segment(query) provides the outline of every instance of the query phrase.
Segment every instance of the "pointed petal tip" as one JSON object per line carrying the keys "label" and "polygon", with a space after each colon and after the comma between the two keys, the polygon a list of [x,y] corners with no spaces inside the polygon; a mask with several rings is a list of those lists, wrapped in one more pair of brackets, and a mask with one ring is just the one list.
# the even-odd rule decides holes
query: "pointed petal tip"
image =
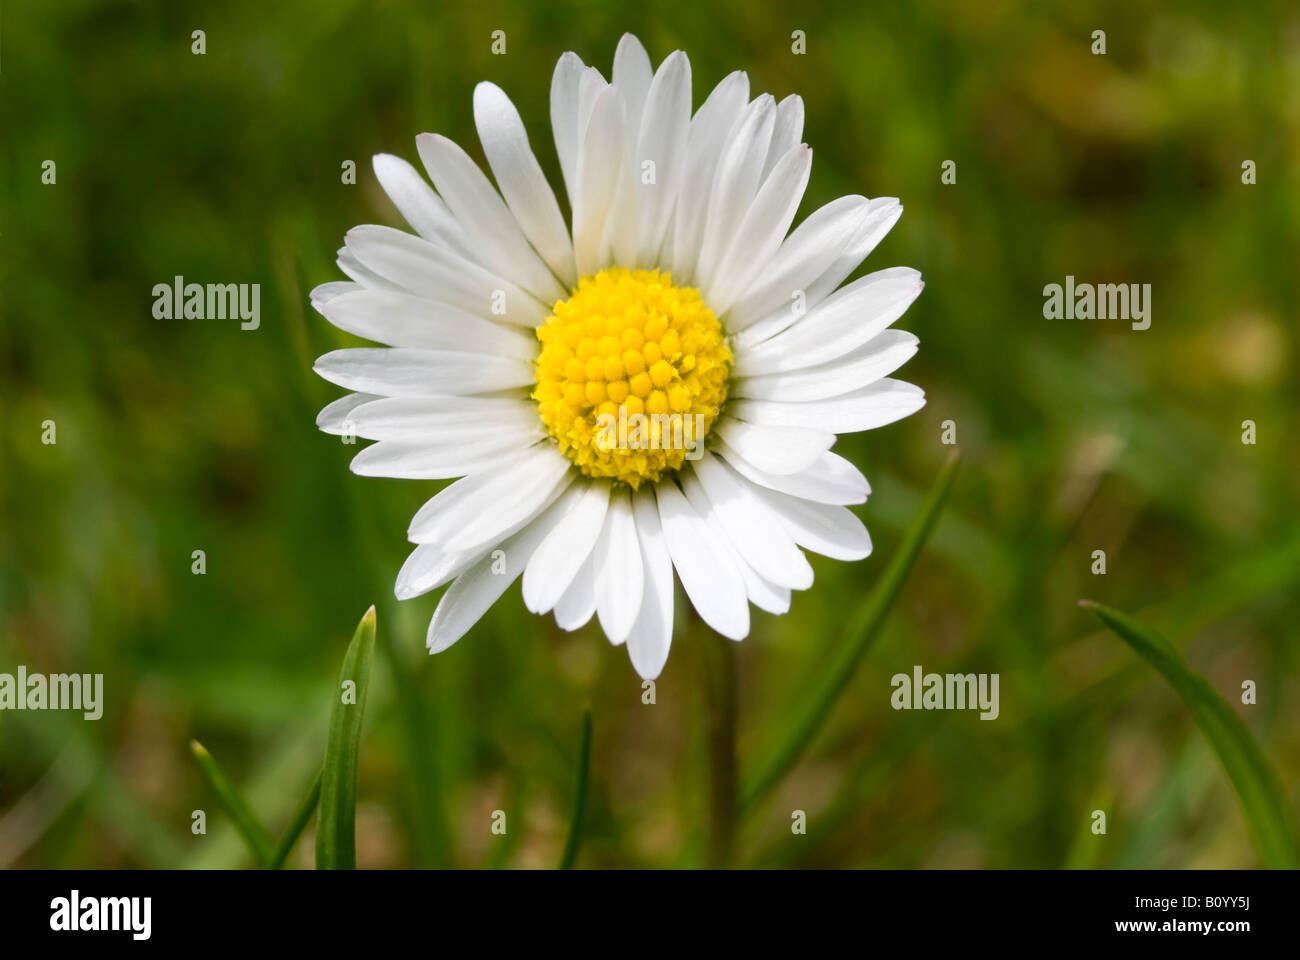
{"label": "pointed petal tip", "polygon": [[607,628],[605,624],[601,622],[601,629],[609,643],[614,646],[620,646],[625,644],[631,632],[633,624],[629,623],[625,630],[621,626],[617,626],[612,630]]}
{"label": "pointed petal tip", "polygon": [[449,637],[440,634],[440,623],[437,610],[435,610],[426,635],[426,649],[430,655],[435,655],[448,649],[456,643],[462,636]]}
{"label": "pointed petal tip", "polygon": [[473,95],[473,103],[477,108],[483,99],[488,97],[509,99],[508,97],[500,86],[491,81],[485,80],[477,83],[474,88]]}

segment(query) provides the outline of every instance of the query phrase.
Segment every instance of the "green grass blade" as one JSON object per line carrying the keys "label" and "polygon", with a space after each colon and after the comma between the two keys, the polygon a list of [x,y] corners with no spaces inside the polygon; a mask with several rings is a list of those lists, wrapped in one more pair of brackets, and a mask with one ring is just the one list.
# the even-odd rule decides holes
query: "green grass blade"
{"label": "green grass blade", "polygon": [[258,865],[265,868],[272,855],[273,842],[269,833],[234,787],[206,748],[196,740],[191,740],[190,748],[202,776],[215,793],[253,854]]}
{"label": "green grass blade", "polygon": [[318,772],[308,793],[305,797],[267,865],[269,869],[277,870],[281,869],[317,807],[320,796],[322,774]]}
{"label": "green grass blade", "polygon": [[316,865],[318,869],[356,869],[355,832],[356,781],[359,743],[376,633],[376,617],[373,605],[361,619],[345,656],[331,712],[326,754],[321,776],[316,844]]}
{"label": "green grass blade", "polygon": [[1187,706],[1195,721],[1218,756],[1237,793],[1248,828],[1263,863],[1272,868],[1300,868],[1294,824],[1286,797],[1265,756],[1245,725],[1230,706],[1204,678],[1189,669],[1180,653],[1165,637],[1118,611],[1089,600],[1082,600],[1080,605],[1092,611],[1104,625],[1116,634],[1165,677]]}
{"label": "green grass blade", "polygon": [[821,728],[877,634],[904,585],[919,554],[935,524],[952,485],[960,460],[955,454],[944,466],[900,544],[866,602],[853,618],[832,662],[822,674],[805,706],[797,712],[778,745],[768,753],[755,775],[748,779],[741,791],[740,810],[742,816],[752,811],[757,804],[790,770]]}
{"label": "green grass blade", "polygon": [[581,839],[585,809],[589,771],[592,728],[592,716],[590,707],[586,707],[583,712],[578,752],[574,800],[569,831],[559,868],[563,870],[571,869],[576,859]]}

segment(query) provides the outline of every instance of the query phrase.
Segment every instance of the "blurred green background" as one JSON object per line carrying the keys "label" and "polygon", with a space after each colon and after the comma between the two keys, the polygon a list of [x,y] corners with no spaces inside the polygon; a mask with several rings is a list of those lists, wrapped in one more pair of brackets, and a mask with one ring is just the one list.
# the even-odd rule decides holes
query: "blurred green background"
{"label": "blurred green background", "polygon": [[[1248,867],[1258,863],[1228,781],[1181,703],[1158,676],[1075,605],[1085,595],[1126,609],[1165,631],[1246,720],[1294,800],[1300,788],[1300,706],[1295,625],[1300,614],[1300,423],[1296,381],[1300,290],[1300,11],[1291,3],[989,3],[676,4],[122,3],[6,3],[0,40],[3,129],[3,325],[0,329],[0,671],[103,672],[105,716],[0,712],[0,866],[246,867],[251,860],[193,766],[185,742],[202,739],[278,833],[318,767],[338,667],[355,623],[372,601],[379,606],[379,644],[361,750],[358,851],[361,866],[553,866],[564,843],[581,706],[592,702],[595,732],[583,866],[693,866],[706,859],[708,770],[702,643],[681,628],[651,707],[625,655],[591,626],[571,636],[525,611],[516,586],[460,644],[432,659],[422,647],[436,595],[398,604],[391,595],[410,516],[434,484],[352,477],[352,448],[314,429],[315,412],[340,392],[311,374],[313,357],[351,342],[308,308],[307,291],[340,275],[333,255],[350,225],[401,222],[368,167],[378,151],[415,159],[414,135],[441,131],[482,159],[470,108],[474,83],[490,78],[516,101],[546,172],[560,183],[547,117],[551,69],[570,48],[607,74],[620,34],[638,33],[656,63],[677,47],[691,55],[696,103],[730,70],[747,69],[753,91],[803,95],[816,163],[800,216],[842,193],[901,197],[907,213],[863,268],[914,265],[928,287],[898,326],[918,333],[922,350],[899,374],[927,390],[929,405],[908,421],[839,441],[875,487],[861,514],[876,540],[875,555],[854,565],[814,558],[817,582],[782,619],[762,614],[737,652],[740,767],[753,770],[840,641],[839,628],[872,586],[945,457],[940,424],[954,419],[965,464],[944,516],[880,639],[804,760],[739,831],[736,863],[755,866],[1048,867]],[[892,711],[888,678],[913,666],[1001,674],[1001,716]],[[1076,279],[1153,285],[1152,328],[1134,333],[1123,320],[1043,320],[1043,286]],[[218,320],[155,320],[151,290],[179,274],[192,282],[261,283],[261,329]],[[791,810],[808,811],[808,836],[791,836]],[[1092,809],[1108,811],[1108,835],[1091,835]],[[1258,683],[1258,705],[1240,706],[1242,680]],[[192,810],[208,811],[208,835],[190,834]],[[494,809],[508,813],[507,836],[489,834]],[[1107,31],[1107,55],[1089,53],[1094,29]],[[1090,574],[1094,549],[1108,552],[1107,575]],[[491,55],[491,31],[506,31],[507,55]],[[42,421],[57,422],[57,445],[41,444]],[[942,161],[956,161],[957,184],[940,183]],[[1242,445],[1244,419],[1257,422],[1258,444]],[[807,55],[791,54],[794,29],[806,31]],[[190,53],[194,29],[206,31],[206,55]],[[341,183],[343,161],[356,161],[357,184]],[[57,162],[57,183],[41,183],[43,161]],[[190,573],[196,549],[206,551],[207,574]],[[1257,185],[1241,183],[1246,159],[1257,163]],[[310,865],[310,832],[292,862]]]}

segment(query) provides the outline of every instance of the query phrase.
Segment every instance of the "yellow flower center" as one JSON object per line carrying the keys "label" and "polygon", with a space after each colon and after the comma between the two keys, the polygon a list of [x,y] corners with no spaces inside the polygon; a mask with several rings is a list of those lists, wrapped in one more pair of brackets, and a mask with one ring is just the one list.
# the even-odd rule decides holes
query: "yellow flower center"
{"label": "yellow flower center", "polygon": [[703,454],[702,442],[726,398],[732,357],[718,319],[704,304],[697,289],[673,286],[668,272],[611,268],[581,279],[571,297],[556,303],[552,314],[536,332],[543,346],[536,363],[536,399],[543,422],[563,453],[587,476],[621,481],[635,489],[645,480],[653,482]]}

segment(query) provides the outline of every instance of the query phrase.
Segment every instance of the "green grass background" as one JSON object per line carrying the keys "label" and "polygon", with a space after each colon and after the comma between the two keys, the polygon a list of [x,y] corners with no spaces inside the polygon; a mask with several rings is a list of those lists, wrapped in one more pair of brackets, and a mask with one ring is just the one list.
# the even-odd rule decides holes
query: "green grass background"
{"label": "green grass background", "polygon": [[[752,636],[738,648],[741,772],[763,756],[839,640],[838,629],[866,595],[946,455],[940,424],[954,419],[966,464],[945,514],[877,645],[805,759],[739,833],[737,863],[756,866],[1049,867],[1246,867],[1256,863],[1231,787],[1174,693],[1074,603],[1086,595],[1134,612],[1166,632],[1239,711],[1274,763],[1293,803],[1300,787],[1296,622],[1300,612],[1300,408],[1296,390],[1300,217],[1300,12],[1290,3],[772,3],[138,3],[6,2],[0,24],[3,196],[0,356],[0,670],[103,672],[107,698],[102,721],[55,713],[0,713],[0,864],[47,867],[229,867],[251,862],[189,758],[187,738],[201,738],[276,832],[289,819],[320,762],[333,687],[351,629],[370,603],[379,605],[379,644],[361,750],[357,828],[360,866],[553,866],[564,844],[582,704],[591,701],[595,725],[583,866],[691,866],[704,862],[708,816],[702,638],[680,629],[651,707],[628,660],[591,626],[570,636],[525,611],[516,586],[460,644],[431,659],[422,644],[436,595],[398,604],[391,595],[409,517],[435,485],[351,476],[352,448],[315,431],[314,413],[340,392],[310,373],[314,356],[351,342],[308,308],[308,289],[341,276],[332,260],[346,228],[400,221],[368,168],[378,151],[415,159],[414,135],[441,131],[482,159],[470,108],[474,83],[490,78],[516,101],[544,167],[559,184],[548,120],[548,82],[557,56],[570,49],[607,73],[620,34],[637,32],[656,63],[677,47],[691,55],[696,102],[731,69],[747,69],[753,91],[803,95],[816,162],[800,216],[842,193],[901,197],[907,212],[864,267],[915,266],[928,287],[898,326],[918,333],[922,349],[900,374],[928,391],[925,410],[902,423],[839,441],[875,487],[861,514],[877,552],[856,565],[813,559],[818,581],[781,619],[756,612]],[[913,667],[1001,674],[1001,716],[892,711],[888,678]],[[1042,287],[1065,278],[1153,284],[1152,328],[1134,333],[1124,321],[1043,320]],[[150,289],[178,274],[193,282],[261,283],[262,329],[243,333],[237,321],[155,320]],[[808,811],[808,835],[790,835],[791,810]],[[1108,811],[1108,835],[1090,833],[1092,809]],[[1092,30],[1107,30],[1107,55],[1089,53]],[[1258,684],[1258,705],[1239,705],[1244,679]],[[507,836],[489,834],[494,809],[507,811]],[[1108,552],[1108,574],[1090,574],[1092,550]],[[1258,445],[1240,443],[1242,420],[1257,422]],[[208,811],[208,835],[190,833],[195,809]],[[807,31],[807,55],[791,54],[792,30]],[[207,55],[190,54],[193,29],[206,31]],[[957,184],[940,184],[942,161],[957,161]],[[40,444],[44,420],[56,421],[58,445]],[[1258,164],[1258,184],[1241,184],[1243,160]],[[190,573],[194,549],[206,551],[207,575]],[[506,56],[489,51],[496,29],[507,32]],[[357,185],[339,182],[347,159],[357,162]],[[310,831],[291,862],[310,865]],[[47,159],[57,162],[57,184],[40,183]]]}

